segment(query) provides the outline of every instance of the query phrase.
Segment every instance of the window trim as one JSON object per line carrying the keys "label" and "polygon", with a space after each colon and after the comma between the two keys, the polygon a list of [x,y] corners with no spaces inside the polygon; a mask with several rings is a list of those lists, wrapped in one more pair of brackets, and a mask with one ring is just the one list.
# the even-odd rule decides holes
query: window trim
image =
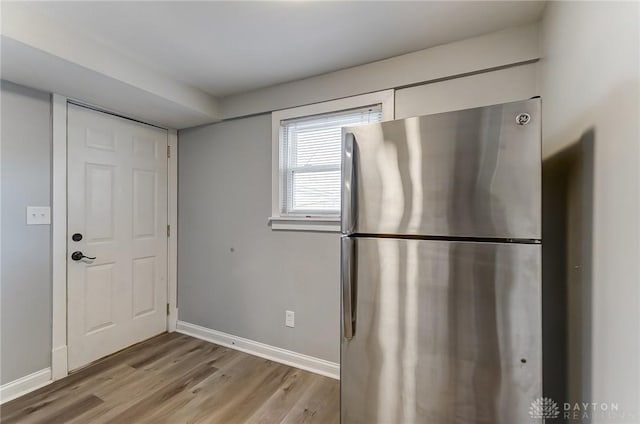
{"label": "window trim", "polygon": [[395,90],[391,89],[297,107],[279,110],[272,112],[272,214],[269,221],[273,230],[319,231],[340,232],[340,218],[324,216],[302,216],[282,215],[280,211],[281,200],[280,183],[280,133],[281,121],[286,120],[364,107],[377,104],[381,104],[382,112],[382,120],[385,121],[394,119],[394,96]]}

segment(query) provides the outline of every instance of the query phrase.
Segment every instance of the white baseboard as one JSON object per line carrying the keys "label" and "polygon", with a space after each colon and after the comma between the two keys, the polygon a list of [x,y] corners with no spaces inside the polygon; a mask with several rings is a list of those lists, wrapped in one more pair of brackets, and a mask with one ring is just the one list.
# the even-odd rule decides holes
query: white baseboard
{"label": "white baseboard", "polygon": [[26,376],[0,386],[0,405],[44,386],[52,382],[51,377],[51,368],[47,368]]}
{"label": "white baseboard", "polygon": [[177,321],[177,331],[184,334],[226,347],[271,360],[335,379],[340,379],[340,365],[336,363],[276,347],[255,341],[239,337],[193,324],[188,323],[181,321]]}

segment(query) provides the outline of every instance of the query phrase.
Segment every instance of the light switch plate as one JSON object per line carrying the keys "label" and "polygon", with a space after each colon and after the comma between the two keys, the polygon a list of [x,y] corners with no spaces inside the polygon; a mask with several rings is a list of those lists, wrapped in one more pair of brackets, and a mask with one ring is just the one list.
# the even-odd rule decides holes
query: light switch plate
{"label": "light switch plate", "polygon": [[27,225],[50,225],[51,221],[50,207],[46,206],[28,206],[27,209],[27,218],[26,216]]}

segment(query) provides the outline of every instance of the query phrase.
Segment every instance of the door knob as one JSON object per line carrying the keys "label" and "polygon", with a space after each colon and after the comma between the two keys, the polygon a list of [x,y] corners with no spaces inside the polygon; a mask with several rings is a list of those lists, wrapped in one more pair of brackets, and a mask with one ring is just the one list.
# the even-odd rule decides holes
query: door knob
{"label": "door knob", "polygon": [[90,257],[85,255],[80,251],[74,251],[71,256],[72,260],[77,261],[79,261],[86,258],[87,259],[94,260],[97,258],[95,257]]}

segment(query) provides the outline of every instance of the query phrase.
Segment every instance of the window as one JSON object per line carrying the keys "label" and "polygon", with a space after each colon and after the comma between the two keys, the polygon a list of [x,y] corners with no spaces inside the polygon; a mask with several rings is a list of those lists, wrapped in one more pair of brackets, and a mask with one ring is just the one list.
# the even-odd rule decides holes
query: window
{"label": "window", "polygon": [[281,216],[331,216],[338,217],[340,213],[341,165],[342,127],[372,123],[381,121],[381,104],[373,106],[308,117],[286,120],[281,122],[280,167],[281,201],[280,210]]}
{"label": "window", "polygon": [[339,231],[341,192],[342,128],[392,119],[393,91],[380,92],[312,105],[273,113],[274,160],[273,203],[272,229],[287,229],[325,231]]}

